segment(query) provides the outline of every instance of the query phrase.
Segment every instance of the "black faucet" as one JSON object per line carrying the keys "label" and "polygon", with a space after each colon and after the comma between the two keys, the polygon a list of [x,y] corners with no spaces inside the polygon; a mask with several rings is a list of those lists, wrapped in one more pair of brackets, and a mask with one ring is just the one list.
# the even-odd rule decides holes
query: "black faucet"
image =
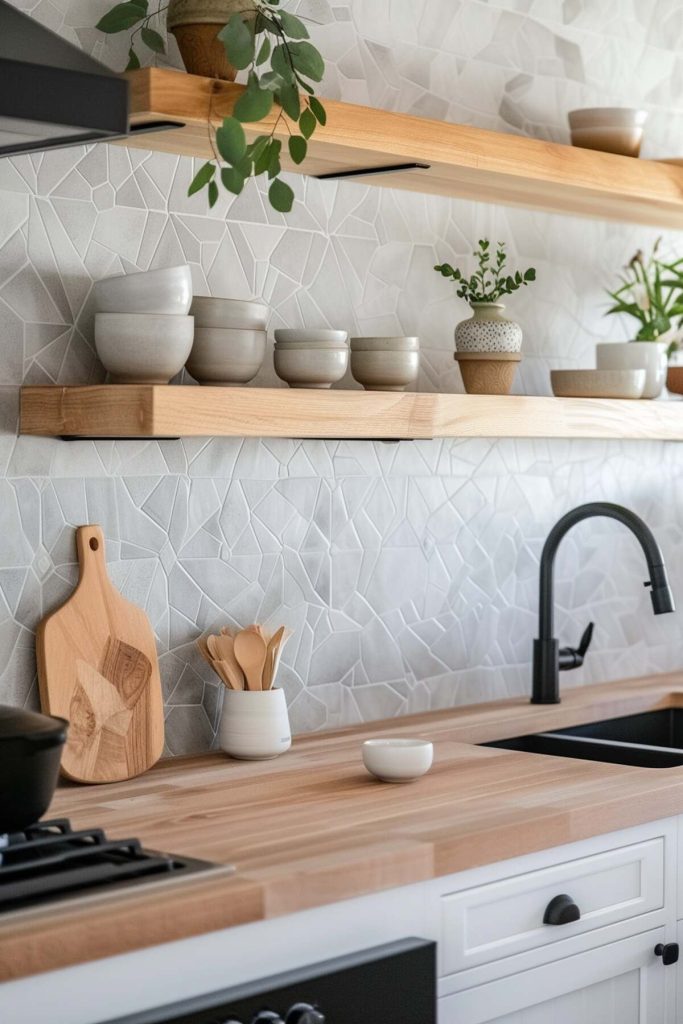
{"label": "black faucet", "polygon": [[675,607],[660,549],[650,529],[636,514],[619,505],[603,502],[593,502],[578,507],[564,515],[551,530],[545,543],[540,562],[539,638],[534,641],[532,703],[547,704],[560,702],[559,671],[581,667],[592,638],[593,623],[589,624],[582,637],[578,648],[559,648],[558,640],[553,636],[554,605],[553,590],[553,573],[555,556],[561,540],[575,524],[585,519],[597,516],[613,518],[622,523],[632,531],[642,548],[647,562],[650,578],[644,585],[651,587],[651,597],[654,614],[661,614],[674,611]]}

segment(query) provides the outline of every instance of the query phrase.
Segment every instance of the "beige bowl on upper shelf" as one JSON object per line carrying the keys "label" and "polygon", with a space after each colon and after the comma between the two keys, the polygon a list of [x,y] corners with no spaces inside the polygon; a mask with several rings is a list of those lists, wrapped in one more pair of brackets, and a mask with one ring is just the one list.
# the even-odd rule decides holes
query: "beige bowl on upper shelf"
{"label": "beige bowl on upper shelf", "polygon": [[645,123],[648,116],[647,111],[631,108],[615,108],[605,107],[580,109],[569,112],[568,117],[570,128],[572,145],[583,148],[634,157],[639,157]]}
{"label": "beige bowl on upper shelf", "polygon": [[256,330],[260,331],[265,330],[268,316],[268,306],[256,300],[240,300],[207,296],[194,296],[190,312],[195,318],[195,326],[201,328],[236,329]]}
{"label": "beige bowl on upper shelf", "polygon": [[556,397],[619,399],[641,399],[645,387],[646,373],[644,369],[624,370],[579,369],[581,370],[554,370],[550,372],[552,390]]}
{"label": "beige bowl on upper shelf", "polygon": [[397,337],[359,337],[351,339],[351,371],[355,380],[367,390],[392,391],[402,391],[417,380],[420,362],[419,339],[415,337],[395,336]]}
{"label": "beige bowl on upper shelf", "polygon": [[217,386],[228,386],[247,383],[255,377],[263,362],[266,349],[266,330],[206,327],[195,327],[193,345],[186,364],[186,368],[193,378],[201,384]]}
{"label": "beige bowl on upper shelf", "polygon": [[191,316],[149,314],[138,313],[97,313],[95,317],[95,346],[99,357],[106,370],[112,375],[112,383],[131,383],[167,384],[184,366],[193,345],[194,322]]}
{"label": "beige bowl on upper shelf", "polygon": [[192,302],[192,279],[189,265],[174,266],[108,277],[95,282],[93,289],[94,304],[96,313],[132,313],[187,316]]}

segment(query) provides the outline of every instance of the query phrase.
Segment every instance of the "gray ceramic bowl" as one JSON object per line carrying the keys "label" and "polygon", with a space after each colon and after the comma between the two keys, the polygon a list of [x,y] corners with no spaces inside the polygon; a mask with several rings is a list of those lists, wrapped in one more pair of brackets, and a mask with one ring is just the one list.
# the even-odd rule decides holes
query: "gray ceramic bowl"
{"label": "gray ceramic bowl", "polygon": [[95,345],[99,358],[116,383],[168,383],[184,366],[193,345],[194,322],[192,316],[184,316],[132,313],[97,313],[95,317]]}
{"label": "gray ceramic bowl", "polygon": [[409,385],[415,382],[418,376],[420,357],[419,351],[377,351],[353,350],[351,354],[351,371],[354,378],[367,390],[392,391],[403,391]]}
{"label": "gray ceramic bowl", "polygon": [[194,334],[194,343],[186,365],[188,372],[201,384],[223,386],[246,383],[255,377],[262,365],[266,349],[266,332],[258,330],[224,329],[219,328],[196,328]]}
{"label": "gray ceramic bowl", "polygon": [[299,388],[320,389],[327,388],[342,379],[348,367],[349,351],[345,345],[334,348],[313,349],[306,347],[294,349],[281,349],[276,346],[274,353],[274,364],[277,375],[292,387]]}

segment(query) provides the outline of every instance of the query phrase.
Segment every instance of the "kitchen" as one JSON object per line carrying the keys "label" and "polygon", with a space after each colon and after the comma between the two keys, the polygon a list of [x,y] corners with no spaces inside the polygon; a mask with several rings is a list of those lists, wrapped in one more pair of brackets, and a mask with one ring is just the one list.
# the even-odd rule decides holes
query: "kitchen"
{"label": "kitchen", "polygon": [[[543,545],[563,514],[603,501],[633,511],[651,532],[680,606],[683,547],[678,514],[683,426],[671,360],[669,391],[654,401],[553,398],[549,372],[595,367],[596,346],[637,349],[629,316],[605,316],[618,276],[637,251],[681,257],[681,169],[658,161],[679,154],[681,15],[675,4],[503,3],[304,1],[284,6],[303,20],[326,65],[319,85],[331,132],[343,130],[346,105],[371,107],[365,123],[390,137],[343,158],[354,166],[444,164],[449,126],[471,127],[449,182],[413,187],[423,168],[355,180],[318,180],[353,135],[329,142],[319,122],[300,172],[282,174],[295,197],[287,213],[273,207],[264,176],[210,202],[209,184],[187,194],[205,159],[188,148],[177,122],[194,123],[163,84],[186,80],[175,38],[156,20],[167,54],[134,44],[142,65],[156,65],[131,97],[133,124],[171,120],[176,126],[119,142],[37,148],[0,158],[1,502],[2,704],[34,713],[41,709],[35,632],[75,592],[78,528],[99,528],[97,553],[113,586],[148,619],[163,706],[150,769],[128,780],[88,786],[63,778],[44,816],[169,856],[180,870],[4,909],[0,919],[0,1015],[13,1024],[251,1020],[267,1009],[283,1020],[436,1020],[446,1024],[683,1020],[683,981],[674,948],[683,911],[677,854],[683,798],[674,727],[682,691],[678,613],[653,614],[647,559],[628,525],[601,514],[573,525],[556,549],[552,631],[577,667],[560,675],[561,704],[531,705],[534,639],[539,637],[539,571]],[[168,385],[107,384],[95,327],[97,281],[188,265],[193,295],[260,303],[267,309],[267,352],[247,387],[195,389],[188,370]],[[288,631],[272,693],[284,694],[293,745],[274,760],[239,760],[226,754],[222,709],[234,695],[196,646],[198,640],[254,625]],[[470,312],[436,264],[474,272],[479,239],[504,240],[511,271],[534,268],[536,278],[504,298],[507,313],[524,331],[510,396],[462,394],[467,361],[454,361],[454,329]],[[275,331],[344,331],[352,338],[419,338],[419,377],[403,391],[363,390],[351,367],[331,390],[288,387],[274,367]],[[118,73],[130,59],[131,32],[97,30],[113,2],[10,4]],[[648,113],[640,159],[569,146],[569,110],[641,105]],[[408,786],[380,783],[364,768],[362,743],[383,736],[433,743],[433,766]],[[570,730],[654,712],[663,715],[675,736],[606,758],[625,737],[575,737]],[[14,50],[34,74],[60,47],[33,39]],[[568,179],[604,168],[624,176],[621,191]],[[538,154],[538,179],[512,180],[525,153]],[[416,117],[442,123],[439,139],[417,136]],[[540,179],[557,152],[561,186]],[[463,166],[469,151],[480,145],[477,175]],[[489,132],[502,141],[485,172]],[[596,623],[589,649],[578,654],[588,622]],[[526,737],[515,749],[485,746]]]}

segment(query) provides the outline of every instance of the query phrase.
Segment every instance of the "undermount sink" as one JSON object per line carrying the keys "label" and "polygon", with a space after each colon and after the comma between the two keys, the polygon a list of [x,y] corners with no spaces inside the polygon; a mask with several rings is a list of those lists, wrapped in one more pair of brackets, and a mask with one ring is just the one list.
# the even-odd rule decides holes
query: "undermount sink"
{"label": "undermount sink", "polygon": [[553,731],[486,743],[482,746],[652,768],[668,768],[683,765],[683,709],[671,708],[663,710],[643,713]]}

